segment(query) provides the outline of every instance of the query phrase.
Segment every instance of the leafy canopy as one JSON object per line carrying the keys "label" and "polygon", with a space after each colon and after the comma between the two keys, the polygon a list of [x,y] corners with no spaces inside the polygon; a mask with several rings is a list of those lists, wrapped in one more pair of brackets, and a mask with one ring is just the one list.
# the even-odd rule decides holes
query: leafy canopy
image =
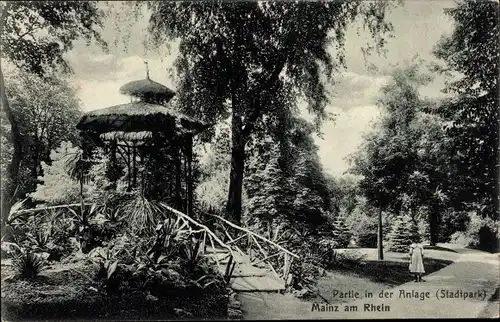
{"label": "leafy canopy", "polygon": [[[387,2],[343,1],[284,2],[246,2],[206,1],[200,2],[151,2],[152,13],[150,29],[157,43],[180,38],[180,48],[176,66],[180,75],[179,96],[181,106],[197,116],[214,123],[227,118],[230,106],[233,114],[237,113],[242,122],[243,136],[252,133],[257,120],[264,114],[293,108],[300,94],[308,104],[309,111],[315,114],[318,121],[327,117],[324,108],[328,100],[325,81],[332,78],[335,71],[346,63],[343,48],[346,27],[358,17],[362,18],[365,28],[369,30],[375,39],[377,49],[384,44],[383,34],[392,30],[392,26],[385,21],[385,10],[391,5]],[[331,46],[335,49],[332,55]]]}
{"label": "leafy canopy", "polygon": [[428,103],[420,99],[418,89],[429,82],[430,78],[420,72],[420,66],[417,62],[403,67],[396,68],[389,83],[382,88],[378,104],[383,110],[383,114],[371,133],[365,136],[363,143],[359,151],[352,156],[352,173],[363,176],[359,183],[360,188],[373,206],[387,210],[400,211],[403,193],[411,189],[408,185],[412,180],[419,176],[419,156],[417,146],[426,125],[420,121],[419,116]]}
{"label": "leafy canopy", "polygon": [[498,147],[498,102],[499,47],[498,36],[499,4],[493,1],[461,1],[457,2],[456,7],[446,11],[455,22],[453,33],[448,37],[444,37],[435,48],[435,55],[447,64],[440,70],[447,73],[454,72],[460,75],[459,79],[448,83],[446,90],[456,96],[441,106],[437,111],[448,121],[447,134],[452,139],[455,158],[454,163],[458,169],[456,191],[454,205],[475,204],[480,206],[482,213],[494,217],[498,208],[498,166],[499,162]]}
{"label": "leafy canopy", "polygon": [[51,68],[56,67],[62,67],[64,71],[70,71],[69,67],[62,54],[72,48],[73,41],[81,36],[89,41],[94,39],[106,49],[106,44],[100,37],[98,28],[102,25],[102,14],[97,6],[97,1],[1,1],[0,6],[0,16],[2,51],[2,57],[7,57],[19,67],[30,72],[41,75]]}

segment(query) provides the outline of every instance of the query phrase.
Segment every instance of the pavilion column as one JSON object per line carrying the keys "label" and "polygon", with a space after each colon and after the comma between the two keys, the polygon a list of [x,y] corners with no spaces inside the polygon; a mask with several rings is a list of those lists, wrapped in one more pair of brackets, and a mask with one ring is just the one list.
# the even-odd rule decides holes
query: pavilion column
{"label": "pavilion column", "polygon": [[188,135],[187,142],[186,152],[187,162],[187,197],[187,215],[191,217],[193,216],[193,186],[192,167],[193,139],[192,135]]}
{"label": "pavilion column", "polygon": [[114,189],[116,188],[116,184],[117,176],[116,171],[117,173],[117,141],[113,139],[110,143],[110,147],[109,151],[110,157],[110,168],[108,168],[108,178],[113,184]]}
{"label": "pavilion column", "polygon": [[182,211],[182,207],[181,190],[182,189],[181,184],[181,176],[182,172],[181,161],[181,151],[180,146],[178,142],[176,142],[175,145],[175,200],[178,210]]}
{"label": "pavilion column", "polygon": [[128,182],[127,191],[130,192],[132,188],[132,180],[131,176],[132,172],[131,159],[131,154],[130,147],[125,143],[127,147],[127,162],[128,178]]}
{"label": "pavilion column", "polygon": [[110,146],[110,156],[111,166],[113,167],[113,171],[116,166],[117,159],[116,156],[117,148],[117,144],[116,140],[112,140]]}
{"label": "pavilion column", "polygon": [[137,167],[136,163],[137,153],[137,148],[135,144],[136,143],[133,143],[132,150],[133,154],[132,158],[133,166],[132,165],[133,179],[132,186],[135,188],[137,185]]}

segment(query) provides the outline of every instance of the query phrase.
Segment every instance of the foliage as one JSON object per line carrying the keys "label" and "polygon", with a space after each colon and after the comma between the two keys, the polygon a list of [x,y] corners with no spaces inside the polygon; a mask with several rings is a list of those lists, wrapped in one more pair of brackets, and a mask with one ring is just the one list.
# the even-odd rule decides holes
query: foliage
{"label": "foliage", "polygon": [[196,188],[195,193],[197,200],[204,211],[220,215],[224,215],[225,205],[227,201],[229,179],[230,167],[230,129],[229,124],[219,124],[217,127],[218,131],[215,134],[212,142],[204,145],[204,148],[206,152],[205,157],[200,160],[200,181]]}
{"label": "foliage", "polygon": [[399,68],[394,71],[391,82],[382,88],[379,104],[384,110],[384,114],[380,120],[375,126],[374,131],[365,137],[361,150],[352,157],[352,172],[363,176],[360,182],[360,187],[367,198],[374,206],[399,212],[401,205],[400,193],[406,192],[397,187],[406,187],[403,182],[407,181],[412,172],[413,168],[409,168],[410,164],[414,167],[417,156],[417,152],[413,145],[415,144],[418,127],[414,125],[417,113],[424,103],[418,99],[418,86],[425,84],[430,80],[419,75],[419,67],[416,63],[406,68]]}
{"label": "foliage", "polygon": [[83,3],[63,2],[55,4],[49,1],[41,1],[35,2],[22,1],[18,2],[8,2],[2,3],[0,16],[2,28],[1,40],[5,48],[2,52],[2,57],[7,57],[20,67],[36,74],[41,74],[51,67],[59,66],[65,69],[70,69],[62,54],[71,49],[76,38],[82,37],[88,40],[95,39],[104,47],[105,44],[100,37],[97,29],[101,24],[101,14],[97,7],[97,2],[91,1]]}
{"label": "foliage", "polygon": [[342,213],[344,216],[349,217],[359,203],[359,199],[361,195],[361,191],[359,191],[358,178],[348,173],[346,173],[339,177],[329,177],[327,178],[330,188],[331,197],[332,201],[332,206],[331,208],[334,213]]}
{"label": "foliage", "polygon": [[442,72],[458,74],[458,78],[448,83],[445,90],[455,96],[440,105],[435,111],[447,120],[446,133],[451,138],[454,155],[450,162],[457,167],[450,196],[453,205],[458,211],[474,209],[475,204],[483,204],[481,214],[493,218],[497,217],[498,201],[498,168],[499,164],[498,147],[498,92],[499,54],[498,31],[498,3],[487,1],[466,1],[460,0],[454,8],[447,9],[446,13],[454,20],[454,29],[450,36],[442,38],[435,48],[435,56],[445,61],[445,66],[438,69]]}
{"label": "foliage", "polygon": [[12,236],[11,240],[21,246],[21,247],[42,255],[48,260],[59,260],[61,257],[69,255],[74,249],[74,244],[71,240],[71,237],[74,237],[75,229],[73,223],[60,216],[60,210],[54,209],[54,210],[32,214],[28,213],[23,215],[10,216],[8,223],[9,230]]}
{"label": "foliage", "polygon": [[97,272],[97,278],[104,280],[103,285],[104,289],[108,292],[114,292],[118,291],[119,282],[117,270],[119,262],[117,258],[120,252],[124,250],[119,246],[112,246],[105,249],[100,247],[93,249],[89,255],[92,261],[98,264],[99,268]]}
{"label": "foliage", "polygon": [[76,229],[76,236],[77,240],[80,244],[81,249],[83,253],[88,253],[99,244],[98,238],[98,234],[96,232],[96,227],[91,223],[91,219],[95,218],[99,211],[99,207],[95,204],[93,204],[89,207],[79,207],[76,211],[68,207],[69,213],[70,218],[73,222]]}
{"label": "foliage", "polygon": [[420,242],[420,237],[418,233],[418,228],[415,221],[407,214],[403,214],[398,216],[393,224],[391,233],[389,236],[389,245],[388,249],[389,251],[405,253],[409,251],[409,246],[413,243]]}
{"label": "foliage", "polygon": [[[352,202],[352,210],[350,214],[345,214],[343,209],[340,215],[345,216],[346,225],[353,234],[353,239],[358,247],[366,247],[373,248],[377,246],[377,238],[378,225],[377,212],[379,211],[368,203],[365,197],[361,196],[356,196]],[[383,235],[386,236],[390,231],[390,214],[383,211],[382,216]]]}
{"label": "foliage", "polygon": [[108,292],[117,292],[121,290],[130,289],[156,296],[164,296],[174,289],[180,290],[189,288],[218,290],[224,283],[214,262],[203,254],[204,246],[203,241],[195,237],[188,226],[180,221],[170,218],[159,224],[154,235],[150,236],[144,234],[140,236],[127,234],[117,237],[114,242],[102,248],[98,247],[91,252],[92,257],[99,266],[96,278],[101,281],[104,289]]}
{"label": "foliage", "polygon": [[362,264],[364,259],[365,259],[366,255],[356,250],[347,249],[349,250],[337,250],[333,252],[329,261],[326,266],[328,269],[341,270],[351,270],[356,268]]}
{"label": "foliage", "polygon": [[470,219],[466,211],[455,211],[452,207],[444,211],[442,215],[442,221],[440,229],[440,242],[449,242],[450,238],[455,232],[460,231],[465,231],[469,225]]}
{"label": "foliage", "polygon": [[[330,208],[330,194],[327,181],[317,153],[318,149],[313,140],[311,124],[300,118],[291,116],[287,119],[283,118],[281,127],[286,127],[290,137],[282,137],[275,129],[273,135],[266,135],[261,139],[252,141],[248,151],[252,153],[247,164],[247,179],[244,186],[247,198],[245,204],[245,214],[249,222],[258,220],[265,224],[271,220],[291,224],[298,223],[307,225],[312,229],[324,223],[326,219],[323,213]],[[268,125],[271,129],[277,125]]]}
{"label": "foliage", "polygon": [[147,199],[138,193],[134,193],[121,208],[130,229],[137,234],[150,233],[154,231],[163,216],[161,210],[156,202]]}
{"label": "foliage", "polygon": [[279,221],[287,217],[293,202],[293,196],[288,181],[279,167],[276,148],[268,151],[270,156],[268,160],[261,158],[256,158],[250,161],[255,162],[249,164],[251,175],[247,177],[245,184],[248,197],[247,203],[245,205],[245,210],[248,214],[249,222],[250,225],[255,224],[256,220],[265,225],[270,224],[275,221]]}

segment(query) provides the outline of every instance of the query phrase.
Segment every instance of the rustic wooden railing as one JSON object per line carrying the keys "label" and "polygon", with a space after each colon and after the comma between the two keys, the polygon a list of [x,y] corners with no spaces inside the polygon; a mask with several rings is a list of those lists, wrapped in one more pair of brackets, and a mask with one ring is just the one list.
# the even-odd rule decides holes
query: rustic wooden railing
{"label": "rustic wooden railing", "polygon": [[[72,204],[69,204],[52,206],[40,207],[25,209],[18,208],[10,211],[8,218],[8,223],[11,223],[18,219],[25,217],[37,215],[42,220],[50,216],[57,216],[61,212],[70,209],[74,210],[81,209],[82,205],[81,203],[76,203]],[[84,203],[83,206],[86,207],[90,207],[93,205],[89,203]]]}
{"label": "rustic wooden railing", "polygon": [[[159,205],[165,209],[169,211],[185,224],[192,228],[193,226],[198,228],[198,230],[193,230],[190,232],[201,234],[202,245],[207,245],[207,238],[210,245],[213,249],[221,248],[227,250],[230,255],[230,258],[226,266],[226,270],[223,278],[229,279],[230,278],[235,267],[236,263],[233,262],[234,255],[234,251],[231,246],[225,243],[210,229],[205,225],[201,223],[181,212],[167,205],[166,203],[160,202]],[[221,266],[221,264],[216,256],[213,256],[218,266]]]}
{"label": "rustic wooden railing", "polygon": [[239,226],[217,215],[199,211],[198,212],[215,220],[218,227],[221,229],[227,240],[226,244],[234,248],[241,253],[245,253],[242,249],[246,249],[246,253],[250,258],[251,264],[255,266],[261,264],[270,270],[278,279],[282,279],[285,283],[285,287],[289,284],[290,276],[290,269],[294,259],[300,259],[299,256],[273,241],[262,236],[248,229]]}

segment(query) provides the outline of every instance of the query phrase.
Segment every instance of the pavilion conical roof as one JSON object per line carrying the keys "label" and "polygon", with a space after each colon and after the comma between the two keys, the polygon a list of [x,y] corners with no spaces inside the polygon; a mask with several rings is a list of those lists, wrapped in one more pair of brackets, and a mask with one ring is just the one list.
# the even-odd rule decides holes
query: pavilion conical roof
{"label": "pavilion conical roof", "polygon": [[124,85],[119,89],[120,93],[137,97],[142,98],[154,97],[158,97],[167,103],[175,94],[175,92],[167,87],[159,83],[152,80],[148,77],[145,79],[132,81]]}
{"label": "pavilion conical roof", "polygon": [[172,131],[179,134],[185,132],[196,133],[204,129],[208,126],[201,121],[182,113],[169,105],[169,101],[176,93],[165,86],[150,79],[149,74],[146,79],[129,82],[120,88],[121,93],[137,97],[140,99],[134,101],[88,112],[84,114],[77,125],[77,129],[91,131],[98,133],[119,132]]}

